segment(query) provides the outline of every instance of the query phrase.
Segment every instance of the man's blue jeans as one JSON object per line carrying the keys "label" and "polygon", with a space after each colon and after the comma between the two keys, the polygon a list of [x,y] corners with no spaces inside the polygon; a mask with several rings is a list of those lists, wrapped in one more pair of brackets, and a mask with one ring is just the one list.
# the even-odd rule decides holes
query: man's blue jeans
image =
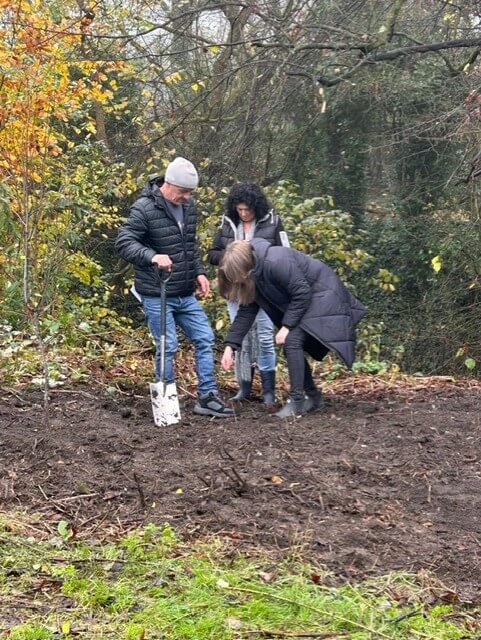
{"label": "man's blue jeans", "polygon": [[[217,386],[214,376],[214,359],[213,355],[214,335],[205,312],[195,297],[195,295],[181,297],[167,297],[166,349],[165,360],[165,382],[172,382],[175,378],[173,362],[175,354],[178,348],[178,342],[176,326],[180,327],[188,338],[193,342],[199,395],[204,396],[213,391],[217,391]],[[149,329],[156,343],[155,374],[157,381],[160,377],[160,297],[142,296],[143,307]]]}
{"label": "man's blue jeans", "polygon": [[[276,355],[273,332],[273,323],[267,314],[263,309],[259,309],[255,322],[257,330],[258,344],[258,367],[260,371],[271,371],[276,369]],[[239,306],[237,302],[229,301],[228,306],[229,317],[232,323],[237,313]]]}

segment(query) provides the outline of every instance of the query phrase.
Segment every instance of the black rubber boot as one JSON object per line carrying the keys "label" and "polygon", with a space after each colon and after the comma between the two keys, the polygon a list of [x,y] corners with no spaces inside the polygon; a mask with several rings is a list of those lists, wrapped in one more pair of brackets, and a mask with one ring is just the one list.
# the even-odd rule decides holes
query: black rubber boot
{"label": "black rubber boot", "polygon": [[286,418],[299,416],[305,413],[304,406],[304,399],[297,400],[289,398],[286,403],[282,408],[282,409],[275,413],[275,416],[279,418]]}
{"label": "black rubber boot", "polygon": [[248,381],[249,380],[241,380],[239,389],[236,395],[231,398],[231,400],[239,402],[250,398],[251,394],[252,386],[252,380]]}
{"label": "black rubber boot", "polygon": [[322,392],[316,388],[305,391],[304,405],[303,409],[305,413],[313,412],[322,407],[323,403]]}
{"label": "black rubber boot", "polygon": [[312,370],[307,360],[304,358],[304,392],[305,396],[304,403],[304,413],[312,412],[320,408],[323,403],[322,394],[320,390],[318,390],[314,382],[312,374]]}
{"label": "black rubber boot", "polygon": [[275,396],[275,377],[276,373],[275,370],[270,370],[268,371],[260,371],[261,380],[262,384],[263,400],[264,404],[270,407],[274,407],[276,403]]}

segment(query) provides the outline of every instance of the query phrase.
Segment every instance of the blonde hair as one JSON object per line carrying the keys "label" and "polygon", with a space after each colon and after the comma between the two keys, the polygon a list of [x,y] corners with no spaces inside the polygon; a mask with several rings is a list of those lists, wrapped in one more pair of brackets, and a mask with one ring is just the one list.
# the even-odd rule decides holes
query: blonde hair
{"label": "blonde hair", "polygon": [[220,262],[218,278],[219,287],[219,291],[222,296],[230,301],[237,301],[242,305],[252,303],[255,297],[255,283],[250,277],[254,264],[254,257],[252,247],[249,241],[242,240],[237,240],[228,245]]}

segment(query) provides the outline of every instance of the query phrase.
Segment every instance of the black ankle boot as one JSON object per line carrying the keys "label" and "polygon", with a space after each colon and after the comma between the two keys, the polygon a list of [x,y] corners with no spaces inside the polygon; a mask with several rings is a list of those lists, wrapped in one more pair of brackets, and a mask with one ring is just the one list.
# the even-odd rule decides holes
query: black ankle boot
{"label": "black ankle boot", "polygon": [[231,400],[239,402],[250,398],[251,394],[252,386],[252,380],[248,381],[249,380],[241,380],[239,390],[236,395],[231,398]]}
{"label": "black ankle boot", "polygon": [[322,392],[316,388],[305,390],[304,408],[303,408],[305,413],[313,412],[322,407],[323,403]]}
{"label": "black ankle boot", "polygon": [[275,413],[275,416],[279,418],[286,418],[299,416],[305,413],[304,406],[305,399],[296,400],[288,398],[287,402],[279,411]]}
{"label": "black ankle boot", "polygon": [[269,370],[267,371],[260,371],[261,380],[262,384],[263,400],[264,404],[269,407],[274,406],[276,402],[275,397],[275,370]]}

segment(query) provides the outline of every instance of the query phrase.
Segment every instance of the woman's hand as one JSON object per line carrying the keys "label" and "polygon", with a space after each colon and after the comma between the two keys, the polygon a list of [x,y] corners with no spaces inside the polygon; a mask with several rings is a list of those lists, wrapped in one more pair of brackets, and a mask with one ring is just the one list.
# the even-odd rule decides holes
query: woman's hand
{"label": "woman's hand", "polygon": [[227,346],[224,351],[221,362],[221,365],[224,370],[228,370],[232,368],[234,364],[234,354],[233,349],[229,346]]}
{"label": "woman's hand", "polygon": [[275,341],[277,345],[282,345],[284,344],[286,339],[289,332],[289,328],[287,327],[281,327],[281,328],[277,333],[275,337]]}

